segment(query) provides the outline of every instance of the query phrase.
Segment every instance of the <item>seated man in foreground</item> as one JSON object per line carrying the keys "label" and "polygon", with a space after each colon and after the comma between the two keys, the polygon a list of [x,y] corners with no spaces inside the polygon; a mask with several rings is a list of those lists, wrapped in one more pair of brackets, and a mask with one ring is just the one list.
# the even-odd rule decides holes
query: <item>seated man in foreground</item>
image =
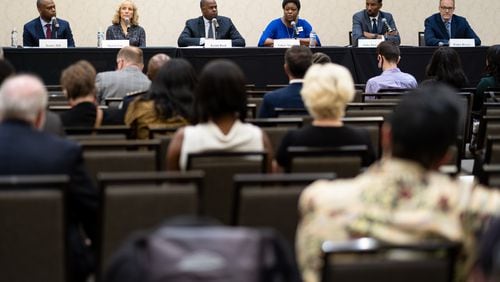
{"label": "seated man in foreground", "polygon": [[389,122],[382,127],[382,142],[385,155],[382,160],[369,167],[367,171],[352,180],[317,181],[304,190],[299,201],[299,211],[302,217],[298,227],[296,247],[299,265],[305,282],[320,282],[320,271],[322,267],[321,245],[324,240],[342,241],[362,237],[371,237],[391,243],[414,243],[428,239],[440,239],[463,243],[467,255],[472,255],[471,244],[475,230],[486,216],[499,212],[500,202],[500,192],[461,183],[436,170],[450,158],[448,149],[455,142],[459,128],[458,122],[462,113],[455,92],[443,86],[439,85],[416,90],[404,98],[396,108]]}

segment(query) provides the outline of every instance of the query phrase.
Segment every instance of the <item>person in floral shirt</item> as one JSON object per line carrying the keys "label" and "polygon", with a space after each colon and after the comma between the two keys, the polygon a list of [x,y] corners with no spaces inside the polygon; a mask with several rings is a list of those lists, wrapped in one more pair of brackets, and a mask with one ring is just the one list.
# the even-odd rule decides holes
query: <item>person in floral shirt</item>
{"label": "person in floral shirt", "polygon": [[441,173],[436,170],[451,157],[447,151],[456,140],[462,118],[458,99],[452,90],[442,85],[433,85],[426,88],[417,89],[402,100],[382,130],[383,158],[354,179],[330,181],[320,180],[312,184],[304,190],[299,201],[299,211],[301,215],[296,242],[298,261],[305,282],[320,282],[320,271],[322,266],[321,245],[325,240],[341,241],[362,237],[371,237],[391,243],[411,243],[429,239],[439,239],[462,242],[467,256],[465,270],[469,268],[475,246],[474,234],[487,216],[500,213],[500,192],[471,184],[466,184]]}

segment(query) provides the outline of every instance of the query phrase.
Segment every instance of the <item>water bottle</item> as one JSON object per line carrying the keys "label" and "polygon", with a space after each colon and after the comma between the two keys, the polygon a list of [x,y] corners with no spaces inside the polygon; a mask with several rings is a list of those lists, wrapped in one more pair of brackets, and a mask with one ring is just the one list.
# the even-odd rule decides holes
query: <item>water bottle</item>
{"label": "water bottle", "polygon": [[11,47],[16,48],[18,45],[18,41],[17,37],[18,33],[16,28],[14,28],[11,32]]}
{"label": "water bottle", "polygon": [[104,39],[104,32],[100,31],[98,31],[97,34],[97,46],[98,48],[102,48],[102,43]]}
{"label": "water bottle", "polygon": [[316,33],[313,31],[311,31],[310,34],[310,38],[309,47],[311,48],[315,48],[317,44],[317,40]]}

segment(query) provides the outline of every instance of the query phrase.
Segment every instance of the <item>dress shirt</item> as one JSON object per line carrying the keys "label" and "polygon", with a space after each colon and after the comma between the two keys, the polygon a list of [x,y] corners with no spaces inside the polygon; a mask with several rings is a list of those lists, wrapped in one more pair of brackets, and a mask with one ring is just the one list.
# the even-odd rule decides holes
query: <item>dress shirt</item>
{"label": "dress shirt", "polygon": [[365,93],[377,93],[380,89],[389,88],[397,89],[406,88],[417,88],[417,81],[412,75],[407,73],[401,72],[399,68],[393,68],[385,71],[380,75],[369,79],[366,85]]}
{"label": "dress shirt", "polygon": [[[47,31],[47,24],[50,24],[51,26],[51,31],[54,32],[54,30],[53,30],[51,22],[47,22],[40,17],[40,21],[43,28],[45,37],[46,37]],[[51,38],[47,38],[45,39],[49,39]]]}

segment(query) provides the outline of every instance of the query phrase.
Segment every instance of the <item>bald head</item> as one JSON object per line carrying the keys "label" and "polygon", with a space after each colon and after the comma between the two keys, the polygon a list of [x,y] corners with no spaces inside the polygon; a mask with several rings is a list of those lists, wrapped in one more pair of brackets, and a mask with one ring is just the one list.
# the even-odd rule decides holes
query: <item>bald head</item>
{"label": "bald head", "polygon": [[45,86],[39,78],[31,75],[19,75],[6,79],[0,89],[0,120],[10,119],[14,119],[26,121],[37,127],[42,126],[46,105],[47,107],[47,92]]}
{"label": "bald head", "polygon": [[160,53],[155,55],[149,60],[147,68],[147,74],[148,78],[152,81],[156,76],[158,71],[166,62],[170,60],[169,56],[163,53]]}

